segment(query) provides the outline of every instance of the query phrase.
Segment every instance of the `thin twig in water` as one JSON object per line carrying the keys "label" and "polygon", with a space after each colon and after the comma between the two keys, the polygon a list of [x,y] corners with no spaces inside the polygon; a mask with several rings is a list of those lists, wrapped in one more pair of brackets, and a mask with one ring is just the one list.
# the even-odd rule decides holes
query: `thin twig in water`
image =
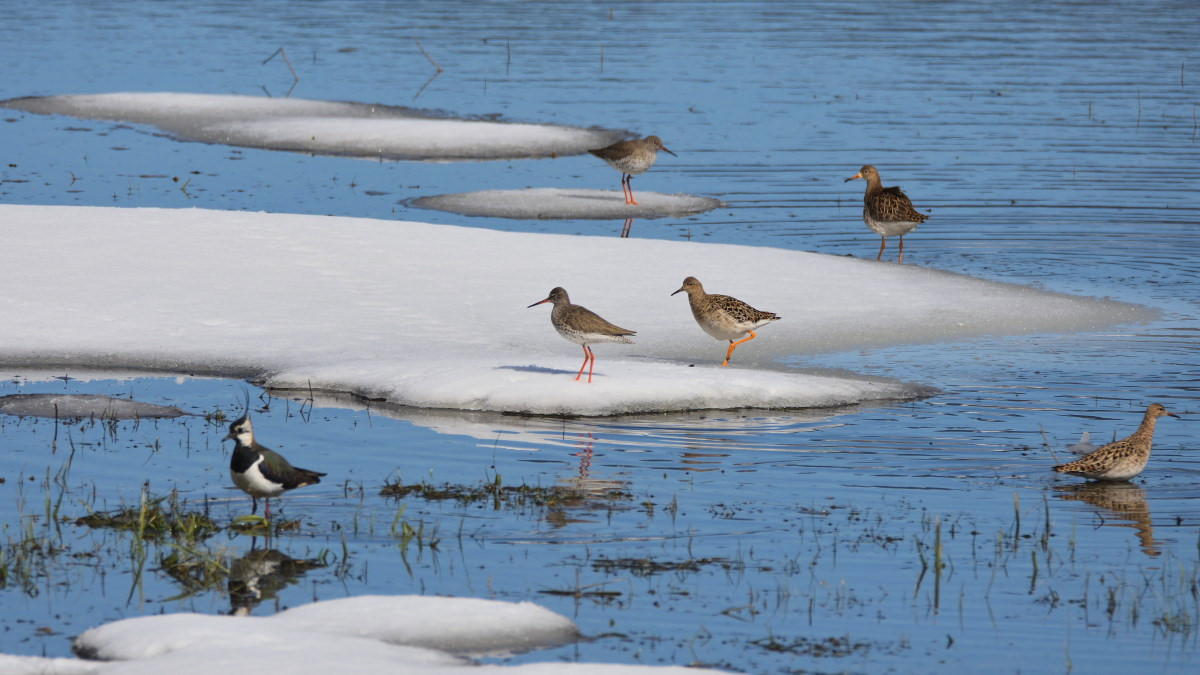
{"label": "thin twig in water", "polygon": [[1045,445],[1050,452],[1055,463],[1059,463],[1055,454],[1052,446],[1048,440],[1046,433],[1043,426],[1039,425],[1039,427],[1043,441]]}
{"label": "thin twig in water", "polygon": [[430,62],[435,68],[437,73],[441,73],[443,69],[440,66],[423,48],[419,41],[414,36],[413,40],[416,45],[421,52]]}
{"label": "thin twig in water", "polygon": [[434,67],[435,71],[417,91],[412,100],[415,101],[429,84],[441,74],[443,69],[441,67],[423,48],[418,40],[414,36],[413,41],[421,52]]}
{"label": "thin twig in water", "polygon": [[[262,62],[263,66],[277,55],[280,55],[293,76],[293,82],[287,93],[285,94],[285,98],[289,97],[299,80],[298,76],[286,54],[283,47],[280,47]],[[265,85],[263,88],[266,91]],[[269,97],[271,95],[267,92]]]}

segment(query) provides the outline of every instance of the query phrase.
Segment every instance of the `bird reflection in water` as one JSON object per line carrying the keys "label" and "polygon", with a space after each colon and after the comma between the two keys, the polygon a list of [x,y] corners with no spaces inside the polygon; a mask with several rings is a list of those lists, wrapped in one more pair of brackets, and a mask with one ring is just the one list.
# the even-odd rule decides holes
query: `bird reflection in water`
{"label": "bird reflection in water", "polygon": [[593,446],[596,440],[592,432],[576,433],[575,446],[579,449],[572,454],[579,459],[577,475],[558,479],[555,483],[557,487],[572,495],[573,498],[560,500],[555,505],[548,508],[545,519],[552,527],[560,528],[574,522],[594,522],[594,519],[581,518],[571,515],[569,511],[591,510],[602,504],[611,504],[617,499],[628,498],[628,481],[605,478],[595,478],[590,475],[593,458]]}
{"label": "bird reflection in water", "polygon": [[634,218],[630,217],[625,219],[624,224],[622,230],[620,234],[620,238],[627,238],[629,237]]}
{"label": "bird reflection in water", "polygon": [[[1083,501],[1097,509],[1097,514],[1103,519],[1111,516],[1125,522],[1112,523],[1117,526],[1134,528],[1143,554],[1156,558],[1161,552],[1154,540],[1150,513],[1143,490],[1137,485],[1127,482],[1097,482],[1055,486],[1056,497],[1068,501]],[[1101,525],[1109,524],[1103,521]]]}
{"label": "bird reflection in water", "polygon": [[306,560],[293,558],[275,549],[256,550],[252,548],[246,555],[233,561],[230,567],[227,584],[232,608],[230,614],[239,616],[248,615],[252,609],[265,600],[276,598],[276,594],[309,570],[326,566],[317,559]]}

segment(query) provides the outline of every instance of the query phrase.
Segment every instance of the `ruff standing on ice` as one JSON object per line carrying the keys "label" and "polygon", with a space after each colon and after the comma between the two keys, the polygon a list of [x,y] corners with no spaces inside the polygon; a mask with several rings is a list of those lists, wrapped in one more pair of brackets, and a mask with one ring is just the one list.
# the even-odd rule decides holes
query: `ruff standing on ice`
{"label": "ruff standing on ice", "polygon": [[252,513],[256,512],[258,498],[265,498],[265,518],[269,519],[269,498],[280,496],[283,492],[308,485],[319,483],[319,478],[327,474],[294,467],[279,454],[255,442],[248,411],[232,423],[228,435],[222,440],[235,439],[235,446],[231,457],[230,474],[235,485],[252,498]]}
{"label": "ruff standing on ice", "polygon": [[529,305],[528,309],[547,302],[553,303],[551,323],[561,336],[576,344],[582,345],[586,357],[575,380],[579,381],[584,366],[588,367],[589,376],[588,383],[592,382],[592,368],[595,356],[588,344],[603,342],[634,343],[627,337],[637,332],[621,328],[609,322],[582,306],[571,304],[567,293],[563,288],[557,287],[552,290],[547,298]]}
{"label": "ruff standing on ice", "polygon": [[[671,295],[686,291],[694,318],[704,332],[719,340],[729,340],[729,345],[722,366],[727,366],[732,353],[737,345],[755,338],[754,329],[781,318],[774,313],[757,310],[746,303],[730,296],[715,294],[707,294],[697,278],[689,276],[683,282],[682,286]],[[748,333],[748,337],[734,341]]]}

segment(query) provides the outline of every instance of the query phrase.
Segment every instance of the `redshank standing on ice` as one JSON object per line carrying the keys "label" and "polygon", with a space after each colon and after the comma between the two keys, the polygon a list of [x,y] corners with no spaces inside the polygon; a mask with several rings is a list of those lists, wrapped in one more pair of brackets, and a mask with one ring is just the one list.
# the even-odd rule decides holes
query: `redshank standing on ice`
{"label": "redshank standing on ice", "polygon": [[621,184],[627,205],[638,205],[634,199],[631,184],[632,175],[643,173],[654,164],[659,150],[676,155],[665,147],[659,137],[652,135],[645,138],[622,141],[603,148],[589,150],[588,152],[602,159],[612,167],[622,173]]}
{"label": "redshank standing on ice", "polygon": [[588,383],[592,380],[592,368],[595,356],[589,345],[602,342],[634,343],[627,337],[637,332],[621,328],[607,321],[588,309],[579,305],[571,304],[567,293],[562,287],[555,287],[546,299],[530,304],[529,308],[548,302],[554,303],[551,318],[552,324],[562,337],[583,347],[585,358],[575,380],[579,380],[586,365],[589,373]]}

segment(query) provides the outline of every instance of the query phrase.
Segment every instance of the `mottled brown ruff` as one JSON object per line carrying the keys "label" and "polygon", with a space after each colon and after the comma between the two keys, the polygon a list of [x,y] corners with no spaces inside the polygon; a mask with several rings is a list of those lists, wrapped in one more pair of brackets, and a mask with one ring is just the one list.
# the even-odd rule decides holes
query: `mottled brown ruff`
{"label": "mottled brown ruff", "polygon": [[864,198],[863,220],[870,229],[881,236],[881,246],[877,256],[877,261],[881,259],[887,236],[900,236],[898,263],[903,261],[903,235],[909,233],[919,224],[923,223],[928,217],[914,209],[910,200],[899,187],[883,188],[877,170],[872,165],[864,165],[857,174],[844,180],[847,182],[861,178],[867,182]]}
{"label": "mottled brown ruff", "polygon": [[628,337],[637,333],[620,327],[607,321],[593,312],[579,305],[571,304],[567,293],[562,287],[555,287],[549,294],[547,298],[529,305],[530,308],[547,302],[553,303],[551,323],[561,336],[570,341],[583,347],[585,357],[575,381],[581,378],[583,368],[587,365],[589,374],[588,382],[592,382],[592,375],[595,357],[589,345],[602,342],[633,343]]}
{"label": "mottled brown ruff", "polygon": [[[689,276],[684,281],[681,287],[671,295],[687,291],[690,306],[695,320],[706,333],[719,340],[728,340],[730,343],[722,366],[727,366],[734,349],[739,344],[755,338],[754,329],[781,318],[774,313],[757,310],[744,302],[730,296],[706,293],[701,283],[694,277]],[[749,337],[739,340],[736,339],[748,333]]]}
{"label": "mottled brown ruff", "polygon": [[1054,471],[1090,479],[1111,481],[1120,480],[1127,480],[1139,474],[1144,468],[1149,458],[1156,419],[1162,416],[1179,417],[1168,412],[1161,404],[1155,403],[1148,407],[1141,423],[1135,432],[1128,437],[1103,446],[1076,461],[1052,467]]}
{"label": "mottled brown ruff", "polygon": [[654,164],[659,150],[676,155],[665,147],[659,137],[652,135],[644,138],[622,141],[603,148],[587,150],[588,152],[602,159],[609,165],[623,174],[621,182],[626,205],[638,205],[634,199],[631,184],[632,175],[643,173]]}

